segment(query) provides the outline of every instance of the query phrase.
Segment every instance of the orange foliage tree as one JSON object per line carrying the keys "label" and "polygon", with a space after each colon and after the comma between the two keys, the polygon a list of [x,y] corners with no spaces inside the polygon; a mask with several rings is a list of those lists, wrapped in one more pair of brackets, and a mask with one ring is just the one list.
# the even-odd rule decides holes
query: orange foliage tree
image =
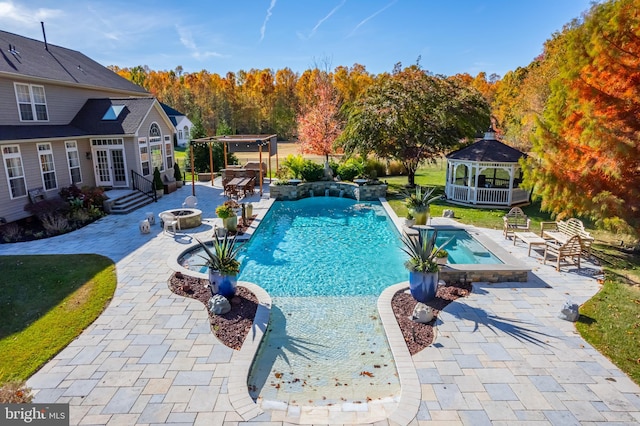
{"label": "orange foliage tree", "polygon": [[298,136],[300,144],[300,152],[325,156],[325,160],[329,162],[329,155],[334,152],[334,143],[340,134],[342,126],[339,117],[339,103],[336,91],[331,83],[329,75],[320,73],[315,76],[316,80],[313,85],[314,89],[313,101],[308,103],[306,109],[298,116]]}
{"label": "orange foliage tree", "polygon": [[576,215],[590,217],[603,227],[640,233],[640,97],[640,27],[638,23],[639,0],[617,0],[593,5],[583,23],[564,34],[558,76],[551,81],[551,93],[532,145],[538,159],[530,161],[531,168],[526,177],[527,185],[535,187],[544,207],[561,217]]}

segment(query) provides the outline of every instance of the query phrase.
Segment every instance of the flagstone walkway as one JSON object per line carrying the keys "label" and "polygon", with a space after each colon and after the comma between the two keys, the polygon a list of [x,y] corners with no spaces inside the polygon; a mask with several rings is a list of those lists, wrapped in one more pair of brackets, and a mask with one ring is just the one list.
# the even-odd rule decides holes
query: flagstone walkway
{"label": "flagstone walkway", "polygon": [[[357,406],[288,408],[262,411],[249,399],[245,377],[267,320],[262,314],[245,350],[235,352],[218,342],[210,330],[207,314],[200,302],[174,295],[167,286],[175,257],[198,238],[209,239],[216,224],[215,207],[223,201],[221,188],[197,183],[195,189],[204,220],[200,227],[179,232],[177,237],[164,233],[156,222],[150,234],[141,234],[137,226],[148,211],[157,215],[160,211],[179,207],[193,188],[189,185],[160,199],[157,203],[127,215],[108,216],[80,230],[50,239],[18,244],[0,244],[0,255],[99,253],[116,262],[118,285],[114,298],[102,315],[66,348],[27,381],[36,393],[35,402],[70,403],[71,424],[129,425],[176,424],[194,425],[280,424],[462,424],[477,425],[552,424],[556,425],[612,423],[634,425],[640,423],[640,387],[580,338],[573,324],[556,317],[566,299],[581,304],[598,291],[599,269],[586,261],[580,271],[567,266],[557,273],[552,265],[543,266],[537,252],[528,257],[526,247],[503,239],[501,231],[481,229],[506,250],[533,268],[526,283],[474,284],[473,294],[450,304],[440,316],[436,343],[413,357],[403,355],[402,342],[390,323],[384,301],[406,283],[390,287],[381,297],[381,313],[400,372],[402,389],[399,400],[383,409],[374,402]],[[254,213],[265,213],[269,200],[253,195]],[[268,314],[269,296],[253,286]]]}

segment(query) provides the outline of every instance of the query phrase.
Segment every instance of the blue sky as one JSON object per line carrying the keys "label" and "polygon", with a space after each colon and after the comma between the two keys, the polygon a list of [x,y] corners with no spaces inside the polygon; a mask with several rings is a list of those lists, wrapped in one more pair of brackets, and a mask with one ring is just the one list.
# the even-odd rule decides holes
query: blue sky
{"label": "blue sky", "polygon": [[207,71],[223,75],[230,71],[270,68],[276,70],[288,67],[299,73],[315,66],[332,69],[339,65],[348,66],[358,63],[374,74],[391,71],[397,62],[410,66],[418,60],[424,69],[439,74],[451,75],[464,72],[474,75],[481,71],[502,76],[508,71],[528,64],[542,51],[543,43],[566,24],[589,9],[591,0],[248,0],[188,0],[176,1],[154,0],[87,0],[0,0],[0,29],[42,41],[41,21],[45,22],[47,42],[80,51],[103,65],[126,67],[146,65],[155,70],[171,70],[180,65],[185,72]]}

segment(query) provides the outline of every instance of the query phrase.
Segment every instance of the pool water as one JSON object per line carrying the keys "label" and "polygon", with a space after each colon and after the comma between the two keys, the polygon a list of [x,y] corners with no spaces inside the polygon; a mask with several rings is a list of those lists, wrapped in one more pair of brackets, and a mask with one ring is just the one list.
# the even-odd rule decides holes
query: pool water
{"label": "pool water", "polygon": [[448,263],[453,264],[502,264],[503,262],[480,243],[471,236],[467,231],[458,229],[453,230],[447,229],[439,229],[435,244],[439,246],[443,244],[452,237],[454,238],[443,248],[448,252]]}
{"label": "pool water", "polygon": [[295,405],[315,405],[398,397],[400,389],[396,369],[376,307],[377,298],[384,288],[407,279],[408,275],[403,265],[406,258],[397,232],[379,202],[357,202],[350,199],[331,197],[315,197],[292,202],[275,202],[247,245],[242,249],[242,264],[239,280],[254,282],[264,288],[272,297],[273,305],[269,327],[254,363],[248,382],[251,395],[263,401],[275,401]]}

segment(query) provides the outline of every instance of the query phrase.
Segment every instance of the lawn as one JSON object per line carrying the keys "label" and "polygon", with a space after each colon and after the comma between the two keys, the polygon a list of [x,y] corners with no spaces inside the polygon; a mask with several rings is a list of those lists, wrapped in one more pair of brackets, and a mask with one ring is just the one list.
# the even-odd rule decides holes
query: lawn
{"label": "lawn", "polygon": [[36,256],[0,256],[0,270],[12,272],[3,274],[3,284],[0,296],[1,315],[0,320],[0,385],[8,381],[24,381],[72,341],[101,314],[112,298],[116,287],[115,265],[108,258],[97,255],[40,255]]}

